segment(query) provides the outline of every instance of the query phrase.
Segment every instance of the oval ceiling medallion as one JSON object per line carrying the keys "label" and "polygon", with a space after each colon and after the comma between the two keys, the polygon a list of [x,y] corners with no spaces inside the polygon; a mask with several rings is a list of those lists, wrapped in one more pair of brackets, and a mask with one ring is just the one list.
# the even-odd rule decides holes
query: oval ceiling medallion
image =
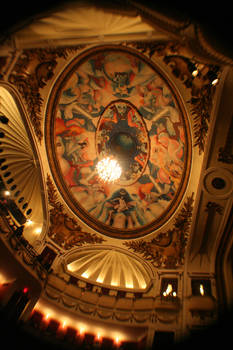
{"label": "oval ceiling medallion", "polygon": [[[73,60],[60,75],[51,93],[46,114],[47,150],[54,178],[64,198],[75,214],[97,231],[113,237],[122,238],[138,237],[149,233],[164,224],[177,208],[187,185],[191,160],[191,154],[189,125],[185,111],[172,83],[166,80],[158,68],[148,59],[133,49],[110,45],[112,46],[101,46],[88,50]],[[123,169],[120,178],[113,183],[103,182],[98,175],[95,165],[102,159],[109,156],[115,158]]]}
{"label": "oval ceiling medallion", "polygon": [[149,155],[149,138],[146,127],[137,109],[129,101],[119,100],[110,103],[105,109],[99,120],[96,132],[96,145],[97,157],[100,158],[108,156],[112,157],[118,161],[123,171],[117,183],[118,186],[128,186],[133,184],[141,176],[146,167]]}

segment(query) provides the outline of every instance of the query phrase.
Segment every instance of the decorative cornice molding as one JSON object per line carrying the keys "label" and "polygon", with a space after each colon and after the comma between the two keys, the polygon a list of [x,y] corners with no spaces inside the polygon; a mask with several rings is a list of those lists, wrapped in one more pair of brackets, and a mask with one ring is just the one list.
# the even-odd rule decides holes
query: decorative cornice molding
{"label": "decorative cornice molding", "polygon": [[41,124],[41,109],[43,101],[40,90],[46,86],[47,82],[53,78],[55,69],[57,65],[57,59],[60,58],[66,59],[69,53],[77,49],[78,48],[64,48],[60,47],[58,48],[53,48],[35,49],[23,50],[19,56],[8,79],[10,83],[14,84],[17,88],[22,96],[24,101],[36,135],[40,143],[44,135],[43,134]]}
{"label": "decorative cornice molding", "polygon": [[[91,292],[85,289],[85,287],[81,288],[76,285],[62,279],[57,275],[53,275],[51,274],[43,293],[43,297],[75,313],[79,315],[88,315],[90,318],[98,320],[107,320],[125,324],[140,324],[147,322],[152,324],[157,322],[157,320],[163,323],[174,323],[179,315],[181,308],[181,302],[179,297],[164,299],[160,295],[152,296],[144,296],[140,298],[129,298],[124,294],[120,297],[116,295],[113,296],[102,294],[102,292]],[[53,281],[55,278],[61,287],[59,291]],[[73,292],[68,292],[70,288]]]}
{"label": "decorative cornice molding", "polygon": [[194,193],[186,199],[183,207],[175,218],[175,222],[172,229],[170,229],[166,232],[160,233],[154,238],[148,241],[142,239],[135,241],[127,241],[122,243],[127,247],[137,253],[142,254],[143,258],[149,261],[157,268],[163,267],[166,268],[176,268],[184,264],[184,255],[190,229],[192,217],[194,197]]}
{"label": "decorative cornice molding", "polygon": [[83,246],[84,244],[88,244],[103,243],[105,240],[101,237],[95,234],[92,234],[88,232],[83,232],[81,227],[76,220],[67,214],[64,210],[64,206],[59,202],[58,197],[57,191],[49,175],[47,175],[47,185],[48,197],[49,205],[53,208],[49,210],[50,218],[50,224],[48,232],[48,236],[57,244],[62,248],[66,250],[70,249],[75,246]]}
{"label": "decorative cornice molding", "polygon": [[228,65],[233,66],[233,60],[215,49],[208,41],[205,37],[205,35],[201,29],[199,25],[196,25],[195,31],[196,35],[196,40],[199,44],[201,49],[205,52],[207,57],[208,56],[212,58],[217,62],[219,62],[219,64],[224,64]]}

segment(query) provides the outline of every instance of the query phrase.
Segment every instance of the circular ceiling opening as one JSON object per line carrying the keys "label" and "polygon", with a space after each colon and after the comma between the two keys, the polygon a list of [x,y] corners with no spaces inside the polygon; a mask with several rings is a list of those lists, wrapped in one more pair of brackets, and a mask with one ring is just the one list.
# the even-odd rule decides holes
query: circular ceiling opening
{"label": "circular ceiling opening", "polygon": [[[111,45],[89,49],[73,60],[65,69],[56,82],[50,96],[46,116],[47,150],[54,178],[61,193],[73,212],[87,224],[97,231],[112,237],[123,238],[139,237],[151,232],[165,223],[177,208],[187,185],[191,161],[191,154],[189,125],[185,111],[172,83],[165,78],[159,69],[148,59],[134,50],[117,45]],[[101,183],[96,172],[96,165],[102,158],[111,156],[117,158],[122,168],[122,173],[119,179],[113,183]]]}

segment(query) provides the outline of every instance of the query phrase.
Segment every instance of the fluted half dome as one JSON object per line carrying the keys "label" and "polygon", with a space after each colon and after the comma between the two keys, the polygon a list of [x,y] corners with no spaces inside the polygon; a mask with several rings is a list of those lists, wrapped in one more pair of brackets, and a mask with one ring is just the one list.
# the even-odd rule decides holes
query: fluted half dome
{"label": "fluted half dome", "polygon": [[73,275],[79,278],[88,280],[93,283],[101,284],[110,287],[124,289],[145,290],[149,286],[151,278],[148,269],[145,264],[138,260],[134,257],[123,252],[113,249],[85,249],[78,252],[71,256],[67,260],[67,270]]}
{"label": "fluted half dome", "polygon": [[4,87],[0,87],[0,115],[2,119],[0,126],[1,135],[0,155],[1,161],[0,170],[0,174],[9,197],[14,206],[15,210],[19,210],[27,221],[24,232],[25,238],[32,242],[42,232],[43,218],[43,208],[40,175],[40,168],[36,156],[36,154],[22,118],[22,112],[18,107],[14,98]]}

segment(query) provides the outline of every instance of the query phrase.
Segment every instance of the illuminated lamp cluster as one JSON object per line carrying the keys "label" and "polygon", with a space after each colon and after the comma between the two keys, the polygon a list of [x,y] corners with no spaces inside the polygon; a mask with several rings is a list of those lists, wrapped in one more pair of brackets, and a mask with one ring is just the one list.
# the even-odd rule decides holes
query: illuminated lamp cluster
{"label": "illuminated lamp cluster", "polygon": [[122,170],[118,162],[114,159],[110,157],[106,157],[99,161],[96,166],[96,170],[100,179],[104,182],[114,182],[120,178],[122,171]]}

